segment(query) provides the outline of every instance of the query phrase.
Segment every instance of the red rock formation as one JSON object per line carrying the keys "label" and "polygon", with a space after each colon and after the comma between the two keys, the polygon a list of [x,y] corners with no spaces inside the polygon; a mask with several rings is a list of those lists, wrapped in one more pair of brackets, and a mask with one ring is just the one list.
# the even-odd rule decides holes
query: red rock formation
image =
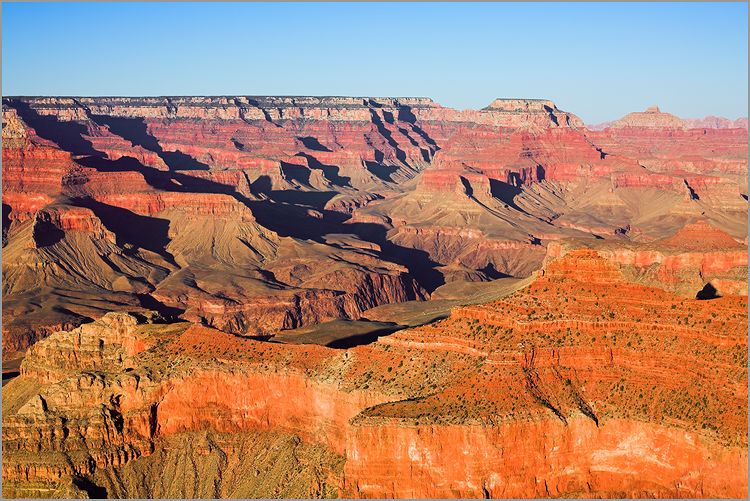
{"label": "red rock formation", "polygon": [[[700,216],[738,240],[746,239],[747,135],[740,129],[693,129],[666,127],[661,112],[645,113],[653,126],[587,130],[577,117],[544,100],[498,99],[482,110],[453,111],[424,98],[235,97],[129,98],[5,98],[3,114],[3,211],[4,275],[17,278],[4,281],[4,347],[23,348],[58,326],[69,327],[100,316],[107,309],[154,307],[239,333],[258,334],[339,316],[356,318],[361,309],[388,302],[422,298],[445,281],[529,275],[541,265],[549,241],[592,234],[607,239],[656,240]],[[39,253],[26,252],[42,233],[49,233]],[[30,270],[51,270],[33,278]]]}
{"label": "red rock formation", "polygon": [[[257,441],[268,433],[286,433],[345,457],[343,469],[333,481],[339,495],[349,497],[471,497],[622,496],[742,497],[747,495],[747,298],[729,297],[700,301],[627,282],[625,272],[589,248],[549,260],[542,276],[526,288],[491,304],[455,308],[449,318],[427,326],[400,331],[370,344],[347,350],[260,342],[185,323],[158,324],[159,318],[139,319],[127,314],[111,314],[71,332],[58,332],[31,348],[18,377],[3,388],[3,492],[23,495],[35,488],[57,490],[72,480],[91,489],[103,487],[127,495],[160,482],[153,472],[130,478],[145,463],[164,461],[164,447],[189,447],[178,440],[197,430],[207,430],[209,444],[201,454],[230,451],[254,432]],[[210,446],[212,434],[222,434],[222,440]],[[252,489],[236,493],[252,497]]]}
{"label": "red rock formation", "polygon": [[[715,294],[747,295],[747,250],[745,246],[705,221],[700,220],[684,227],[674,235],[647,244],[583,242],[579,240],[568,242],[551,243],[548,247],[547,259],[556,259],[585,244],[594,248],[598,254],[605,257],[631,279],[648,285],[660,287],[692,298],[707,286],[713,287]],[[601,272],[590,274],[599,276]]]}
{"label": "red rock formation", "polygon": [[659,245],[687,251],[734,250],[744,249],[744,245],[732,238],[726,233],[702,220],[684,227],[675,234],[660,241]]}

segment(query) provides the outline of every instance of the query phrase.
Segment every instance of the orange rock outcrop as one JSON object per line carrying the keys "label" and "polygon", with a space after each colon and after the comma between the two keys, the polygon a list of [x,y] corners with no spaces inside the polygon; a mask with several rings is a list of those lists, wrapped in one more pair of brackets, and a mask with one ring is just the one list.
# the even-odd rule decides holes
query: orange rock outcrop
{"label": "orange rock outcrop", "polygon": [[712,288],[714,294],[747,295],[747,276],[748,258],[746,246],[705,221],[700,220],[695,223],[687,225],[673,235],[651,242],[642,244],[588,241],[584,244],[582,240],[555,242],[548,246],[548,258],[558,258],[582,245],[590,246],[603,256],[620,267],[630,280],[666,289],[688,297],[695,297],[706,287]]}
{"label": "orange rock outcrop", "polygon": [[[629,271],[598,250],[582,248],[549,259],[534,283],[503,299],[486,304],[454,308],[448,319],[384,336],[373,343],[345,350],[255,341],[189,323],[166,323],[158,316],[112,313],[69,332],[58,332],[33,346],[22,365],[21,375],[3,387],[3,493],[57,492],[70,482],[91,492],[125,495],[161,488],[159,478],[146,474],[163,459],[168,444],[197,469],[206,453],[231,460],[246,439],[264,442],[279,433],[295,435],[308,447],[324,447],[330,466],[318,477],[322,491],[348,497],[743,497],[747,495],[747,297],[729,295],[705,301],[630,282]],[[201,429],[208,443],[195,449],[193,435]],[[193,470],[164,473],[176,482]],[[230,488],[217,479],[219,494]],[[231,491],[249,497],[255,491]]]}

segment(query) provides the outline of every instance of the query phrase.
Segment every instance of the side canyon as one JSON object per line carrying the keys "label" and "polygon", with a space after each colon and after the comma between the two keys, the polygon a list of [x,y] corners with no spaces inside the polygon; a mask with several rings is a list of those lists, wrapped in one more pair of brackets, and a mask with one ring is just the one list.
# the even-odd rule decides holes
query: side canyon
{"label": "side canyon", "polygon": [[105,98],[3,97],[3,291],[2,488],[4,497],[235,497],[473,498],[550,497],[747,497],[747,284],[748,120],[682,119],[654,107],[593,127],[547,100],[497,99],[482,110],[454,110],[421,98],[279,97],[216,97]]}

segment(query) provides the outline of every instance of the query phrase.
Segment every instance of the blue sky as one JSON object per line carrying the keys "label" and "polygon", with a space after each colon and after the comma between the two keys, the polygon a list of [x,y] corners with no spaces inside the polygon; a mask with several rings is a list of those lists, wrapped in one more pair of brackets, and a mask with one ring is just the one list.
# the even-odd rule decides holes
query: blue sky
{"label": "blue sky", "polygon": [[686,118],[714,114],[734,118],[748,114],[748,12],[746,3],[500,4],[396,3],[364,4],[123,3],[3,4],[2,57],[2,89],[4,95],[302,95],[428,96],[445,106],[480,109],[496,97],[548,98],[592,124],[653,105]]}

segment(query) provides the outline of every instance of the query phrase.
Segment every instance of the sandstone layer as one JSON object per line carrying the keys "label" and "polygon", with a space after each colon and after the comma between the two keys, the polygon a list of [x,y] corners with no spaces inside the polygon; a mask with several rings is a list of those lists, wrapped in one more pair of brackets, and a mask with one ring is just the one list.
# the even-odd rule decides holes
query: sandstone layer
{"label": "sandstone layer", "polygon": [[3,98],[3,357],[14,357],[55,330],[72,328],[101,317],[106,311],[158,310],[161,314],[247,336],[263,337],[333,319],[359,319],[368,309],[398,302],[426,299],[443,284],[528,277],[542,265],[549,244],[565,238],[595,238],[627,245],[659,240],[700,219],[745,244],[747,236],[747,128],[743,123],[707,122],[706,127],[676,126],[678,118],[653,109],[604,130],[588,130],[579,118],[546,100],[498,99],[481,110],[453,110],[424,98],[278,97],[224,96],[216,97],[102,98]]}
{"label": "sandstone layer", "polygon": [[187,496],[218,497],[290,496],[405,497],[746,497],[747,493],[747,297],[729,294],[703,301],[630,281],[632,265],[606,249],[572,248],[546,258],[545,266],[530,285],[492,303],[454,308],[448,318],[425,326],[398,331],[368,344],[341,351],[321,346],[272,343],[234,335],[190,322],[168,322],[158,314],[111,313],[73,330],[57,332],[31,347],[21,366],[21,375],[3,387],[3,496],[39,496],[106,495],[114,497]]}

